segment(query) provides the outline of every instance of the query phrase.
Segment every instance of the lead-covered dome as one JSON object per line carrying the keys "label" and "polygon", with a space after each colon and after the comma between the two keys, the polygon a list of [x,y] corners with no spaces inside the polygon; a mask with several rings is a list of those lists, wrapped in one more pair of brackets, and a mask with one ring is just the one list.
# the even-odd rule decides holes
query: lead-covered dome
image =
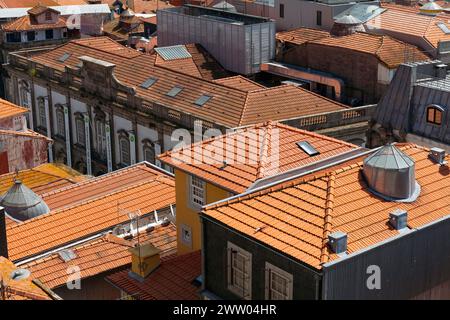
{"label": "lead-covered dome", "polygon": [[418,195],[420,188],[415,178],[415,164],[414,160],[400,150],[394,145],[387,145],[382,147],[364,160],[363,173],[370,188],[379,195],[390,200],[398,200],[413,201]]}
{"label": "lead-covered dome", "polygon": [[46,203],[36,194],[32,190],[27,187],[19,180],[15,180],[13,186],[1,197],[0,204],[4,208],[6,213],[12,218],[16,220],[23,221],[48,213],[50,211]]}

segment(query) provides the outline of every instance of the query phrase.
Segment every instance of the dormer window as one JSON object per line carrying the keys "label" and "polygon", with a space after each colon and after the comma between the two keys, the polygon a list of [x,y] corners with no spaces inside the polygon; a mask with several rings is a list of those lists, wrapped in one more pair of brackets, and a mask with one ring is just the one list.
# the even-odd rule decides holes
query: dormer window
{"label": "dormer window", "polygon": [[443,110],[439,107],[434,105],[432,106],[427,107],[427,122],[431,124],[437,125],[441,125],[442,124]]}

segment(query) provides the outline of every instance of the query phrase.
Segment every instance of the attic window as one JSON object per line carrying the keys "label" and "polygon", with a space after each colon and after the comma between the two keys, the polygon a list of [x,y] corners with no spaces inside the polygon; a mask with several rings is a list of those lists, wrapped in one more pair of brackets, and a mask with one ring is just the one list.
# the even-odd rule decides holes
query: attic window
{"label": "attic window", "polygon": [[203,95],[199,97],[194,103],[198,106],[202,106],[209,101],[212,97],[212,96],[207,95]]}
{"label": "attic window", "polygon": [[450,34],[450,30],[445,23],[441,22],[437,22],[436,24],[441,30],[442,31],[446,34]]}
{"label": "attic window", "polygon": [[309,142],[305,141],[300,141],[302,142],[297,142],[298,147],[303,151],[310,156],[314,156],[320,154]]}
{"label": "attic window", "polygon": [[174,97],[178,95],[183,89],[182,87],[176,86],[172,88],[166,95],[172,97]]}
{"label": "attic window", "polygon": [[441,109],[435,106],[431,106],[427,108],[427,122],[433,124],[437,125],[441,125],[442,123],[442,111]]}
{"label": "attic window", "polygon": [[67,53],[65,53],[59,58],[58,59],[59,62],[64,62],[72,55],[70,54],[66,52]]}
{"label": "attic window", "polygon": [[156,78],[151,77],[149,78],[139,86],[143,88],[146,89],[147,89],[153,85],[157,80]]}

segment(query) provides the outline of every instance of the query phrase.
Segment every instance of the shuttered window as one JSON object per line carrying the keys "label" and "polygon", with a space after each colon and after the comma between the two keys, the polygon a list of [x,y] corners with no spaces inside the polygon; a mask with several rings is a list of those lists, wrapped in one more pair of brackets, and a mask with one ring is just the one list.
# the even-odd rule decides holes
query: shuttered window
{"label": "shuttered window", "polygon": [[228,289],[235,294],[240,297],[244,299],[251,299],[251,289],[252,281],[251,283],[252,256],[250,253],[235,245],[229,242],[228,243],[228,267],[227,265],[228,273]]}

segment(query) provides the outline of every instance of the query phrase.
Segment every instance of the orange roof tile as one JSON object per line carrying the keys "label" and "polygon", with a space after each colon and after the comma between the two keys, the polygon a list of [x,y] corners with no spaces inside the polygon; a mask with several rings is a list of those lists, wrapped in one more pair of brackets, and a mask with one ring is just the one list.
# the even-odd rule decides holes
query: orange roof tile
{"label": "orange roof tile", "polygon": [[0,128],[0,135],[6,135],[21,136],[35,138],[39,139],[43,139],[49,142],[54,140],[48,138],[48,137],[31,130],[22,131],[6,130],[1,130]]}
{"label": "orange roof tile", "polygon": [[12,117],[24,114],[28,112],[28,109],[16,105],[10,102],[3,99],[0,99],[0,119],[3,119]]}
{"label": "orange roof tile", "polygon": [[[81,273],[81,278],[84,279],[90,277],[119,268],[127,266],[131,263],[131,257],[128,248],[137,244],[137,236],[132,242],[124,240],[109,234],[97,239],[93,240],[81,245],[71,248],[77,257],[67,262],[60,258],[59,254],[55,253],[43,258],[34,261],[21,266],[32,272],[33,277],[38,279],[47,286],[51,288],[56,288],[66,283],[67,279],[67,268],[70,266],[79,266]],[[151,243],[156,247],[161,250],[162,257],[176,253],[176,228],[172,223],[165,227],[161,226],[157,227],[151,232],[141,234],[139,240],[140,244]]]}
{"label": "orange roof tile", "polygon": [[[194,115],[202,119],[227,127],[233,127],[271,120],[279,120],[325,112],[337,111],[347,108],[347,106],[313,93],[302,88],[287,85],[250,91],[241,90],[158,66],[153,65],[154,57],[120,45],[106,37],[100,37],[73,41],[48,52],[37,54],[30,58],[33,61],[63,71],[65,65],[76,68],[80,56],[88,56],[115,64],[114,74],[120,82],[131,87],[135,87],[137,95],[151,101],[170,108]],[[212,99],[199,108],[194,102],[203,94],[212,95]],[[165,94],[176,85],[185,88],[175,97],[170,97]],[[150,77],[160,79],[150,87],[146,89],[139,86]],[[63,63],[57,59],[66,52],[72,55]]]}
{"label": "orange roof tile", "polygon": [[416,178],[421,187],[421,194],[415,202],[409,203],[390,202],[376,196],[369,191],[366,183],[361,174],[362,162],[351,161],[331,170],[329,169],[257,192],[207,207],[204,212],[205,216],[219,221],[286,254],[320,270],[322,264],[339,258],[328,249],[327,240],[328,234],[334,231],[346,232],[348,236],[348,253],[350,254],[395,236],[399,233],[387,224],[389,213],[397,209],[408,210],[408,227],[417,228],[447,215],[450,211],[450,198],[446,195],[450,194],[450,174],[437,165],[428,158],[429,150],[413,145],[398,145],[404,152],[415,160]]}
{"label": "orange roof tile", "polygon": [[40,30],[60,28],[67,28],[67,21],[62,18],[58,18],[58,21],[55,23],[36,23],[31,19],[29,15],[23,16],[6,23],[1,26],[1,30],[11,32],[17,31]]}
{"label": "orange roof tile", "polygon": [[2,0],[1,3],[0,7],[3,8],[24,8],[33,7],[39,4],[43,5],[44,6],[56,6],[59,4],[54,0]]}
{"label": "orange roof tile", "polygon": [[9,173],[0,175],[0,195],[3,195],[13,184],[13,179],[16,177],[21,180],[24,184],[36,193],[40,195],[55,189],[82,181],[89,178],[63,165],[51,163],[53,164],[45,164],[29,169],[19,171],[17,177],[15,173]]}
{"label": "orange roof tile", "polygon": [[[88,182],[79,187],[75,186],[76,192],[71,188],[65,189],[66,195],[75,195],[77,200],[72,204],[57,204],[58,209],[52,210],[46,214],[9,227],[7,233],[9,256],[13,261],[33,256],[58,247],[110,229],[119,224],[130,220],[124,212],[139,212],[143,215],[168,207],[175,203],[175,189],[173,177],[155,169],[147,168],[158,174],[152,176],[144,175],[133,184],[126,184],[108,193],[103,190],[96,197]],[[89,194],[84,199],[82,193],[85,188]],[[52,203],[50,196],[44,197],[45,201]],[[100,188],[97,184],[98,180],[94,179],[91,182]],[[56,191],[55,196],[60,198],[60,193]],[[107,179],[109,175],[104,175],[102,179]],[[139,164],[139,166],[146,166],[146,164]],[[110,180],[111,185],[115,182]]]}
{"label": "orange roof tile", "polygon": [[228,77],[224,78],[215,80],[214,82],[227,86],[241,90],[246,91],[258,90],[266,87],[248,79],[240,75],[237,76]]}
{"label": "orange roof tile", "polygon": [[18,268],[10,261],[4,257],[0,257],[0,281],[3,281],[3,283],[6,288],[6,300],[52,300],[48,294],[44,290],[34,283],[33,283],[31,278],[21,279],[19,280],[15,279],[11,279],[12,272]]}
{"label": "orange roof tile", "polygon": [[448,22],[448,17],[445,15],[431,16],[417,13],[410,10],[406,10],[400,6],[387,6],[384,4],[382,5],[388,9],[378,16],[368,21],[366,24],[369,29],[374,28],[372,29],[386,30],[393,33],[401,34],[405,34],[425,39],[429,44],[436,48],[437,48],[439,41],[446,41],[450,40],[450,34],[446,34],[436,23],[441,23],[450,28],[450,24]]}
{"label": "orange roof tile", "polygon": [[[240,129],[234,132],[193,144],[186,149],[168,151],[159,156],[160,160],[176,168],[194,175],[235,193],[243,192],[259,179],[281,173],[359,148],[349,143],[329,137],[274,122],[270,122]],[[301,141],[308,141],[320,154],[310,157],[295,144]],[[223,159],[212,159],[211,151],[215,148],[220,149]],[[228,164],[223,168],[223,162],[226,158]]]}
{"label": "orange roof tile", "polygon": [[276,33],[276,39],[279,41],[291,43],[299,45],[315,40],[331,36],[329,32],[321,30],[308,28],[299,28],[288,31]]}
{"label": "orange roof tile", "polygon": [[135,280],[128,275],[128,270],[121,271],[107,277],[107,280],[117,287],[139,300],[196,300],[200,299],[199,293],[199,288],[192,283],[197,277],[201,275],[201,254],[199,250],[188,254],[163,258],[159,267],[154,271],[142,282]]}
{"label": "orange roof tile", "polygon": [[284,32],[277,34],[277,39],[283,41],[299,45],[306,43],[313,45],[317,45],[347,49],[374,55],[384,64],[390,68],[396,68],[399,64],[413,60],[418,61],[428,60],[431,58],[414,46],[385,35],[377,35],[359,32],[350,35],[342,36],[331,36],[328,32],[305,28],[301,28],[290,31]]}

